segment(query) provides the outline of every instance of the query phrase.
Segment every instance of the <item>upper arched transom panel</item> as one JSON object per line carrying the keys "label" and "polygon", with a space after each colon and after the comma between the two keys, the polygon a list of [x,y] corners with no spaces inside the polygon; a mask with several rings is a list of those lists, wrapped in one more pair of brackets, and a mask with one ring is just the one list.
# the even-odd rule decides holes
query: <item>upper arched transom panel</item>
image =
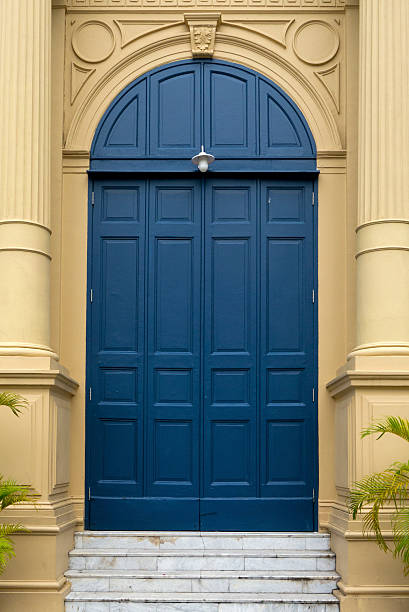
{"label": "upper arched transom panel", "polygon": [[293,101],[276,85],[252,70],[225,62],[212,60],[188,60],[164,66],[147,73],[126,87],[109,106],[98,126],[90,154],[93,160],[122,159],[186,159],[196,154],[202,145],[219,159],[257,158],[270,159],[315,159],[316,152],[314,140],[302,113]]}

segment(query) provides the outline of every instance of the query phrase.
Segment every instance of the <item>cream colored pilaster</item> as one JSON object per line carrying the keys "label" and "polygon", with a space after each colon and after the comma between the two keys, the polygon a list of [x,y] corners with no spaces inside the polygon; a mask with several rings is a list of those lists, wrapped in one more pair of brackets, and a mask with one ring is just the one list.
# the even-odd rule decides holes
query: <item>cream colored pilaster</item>
{"label": "cream colored pilaster", "polygon": [[[70,454],[71,398],[78,386],[58,362],[50,346],[51,197],[50,192],[51,145],[51,39],[52,33],[51,0],[0,0],[0,206],[0,390],[14,391],[25,396],[30,404],[19,419],[4,409],[0,411],[0,465],[3,474],[31,487],[35,502],[13,507],[2,513],[2,522],[13,521],[25,525],[30,533],[15,536],[17,554],[0,578],[0,609],[5,612],[28,610],[35,612],[63,612],[65,595],[69,587],[64,574],[67,564],[67,552],[72,547],[73,533],[77,523],[70,491]],[[54,13],[53,36],[64,41],[64,9],[58,9],[59,13]],[[61,143],[54,140],[54,155],[61,155]],[[54,95],[54,116],[58,111],[59,97]],[[58,215],[54,215],[54,223],[58,224]]]}
{"label": "cream colored pilaster", "polygon": [[[337,555],[337,568],[342,577],[339,587],[342,612],[400,612],[408,608],[409,588],[403,575],[401,562],[379,550],[374,541],[362,537],[362,520],[352,521],[347,506],[348,495],[355,482],[370,473],[380,471],[396,460],[407,459],[405,445],[400,446],[393,437],[361,439],[361,430],[374,420],[392,414],[409,417],[409,102],[409,0],[360,0],[359,142],[357,244],[356,252],[357,298],[356,344],[345,365],[327,387],[336,403],[336,443],[335,452],[337,501],[333,505],[328,524],[332,537],[332,546]],[[391,539],[390,524],[385,513],[385,531],[387,539]]]}
{"label": "cream colored pilaster", "polygon": [[407,0],[361,0],[360,11],[360,98],[359,121],[359,187],[357,241],[357,346],[352,355],[373,354],[409,355],[409,96],[409,4]]}
{"label": "cream colored pilaster", "polygon": [[52,355],[50,345],[50,130],[51,114],[50,110],[51,42],[51,0],[0,0],[0,86],[2,93],[0,108],[0,275],[1,290],[0,311],[0,355]]}

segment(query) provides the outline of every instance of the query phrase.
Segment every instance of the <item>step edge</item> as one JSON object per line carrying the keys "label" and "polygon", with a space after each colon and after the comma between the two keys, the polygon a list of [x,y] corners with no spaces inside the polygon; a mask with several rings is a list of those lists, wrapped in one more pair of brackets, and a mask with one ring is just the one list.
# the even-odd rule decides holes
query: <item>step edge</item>
{"label": "step edge", "polygon": [[167,550],[139,549],[98,548],[94,549],[88,548],[84,549],[76,548],[69,552],[69,556],[118,556],[122,557],[126,556],[139,557],[189,557],[191,556],[196,557],[229,556],[236,557],[255,556],[277,558],[285,558],[289,557],[294,558],[300,557],[305,558],[312,558],[316,557],[323,558],[335,558],[335,553],[330,550],[324,550],[320,549],[316,550],[311,549],[305,550],[286,550],[282,549],[275,551],[268,549],[207,549],[191,550],[185,549]]}
{"label": "step edge", "polygon": [[340,579],[340,575],[336,572],[331,570],[293,570],[299,573],[294,575],[292,570],[211,570],[185,570],[165,572],[160,570],[114,570],[110,569],[92,570],[83,569],[85,570],[68,570],[64,575],[68,578],[80,579],[81,578],[103,578],[146,579],[150,578],[155,579],[198,579],[202,578],[213,579],[225,579],[232,578],[276,580],[329,580]]}
{"label": "step edge", "polygon": [[151,594],[144,592],[99,592],[95,593],[91,592],[71,592],[66,596],[65,601],[82,601],[86,602],[99,601],[137,601],[135,600],[150,602],[175,602],[204,601],[208,598],[217,602],[225,603],[230,601],[234,603],[241,600],[247,603],[264,601],[298,603],[298,602],[313,603],[328,603],[335,602],[339,603],[339,600],[332,594],[312,594],[264,593],[221,593],[210,592],[202,593],[163,593]]}
{"label": "step edge", "polygon": [[220,538],[233,537],[259,537],[264,537],[269,539],[276,538],[309,538],[313,537],[318,539],[323,538],[330,538],[329,532],[258,532],[254,531],[248,532],[230,532],[226,531],[224,532],[178,531],[110,531],[109,530],[103,531],[84,530],[75,532],[76,536],[107,537],[145,537],[149,538],[172,537],[216,537]]}
{"label": "step edge", "polygon": [[217,578],[221,577],[226,578],[236,578],[242,576],[245,578],[252,578],[260,576],[261,573],[265,579],[281,576],[286,579],[311,578],[321,578],[325,577],[334,578],[340,578],[340,575],[334,570],[244,570],[160,570],[104,569],[88,569],[71,569],[66,571],[64,575],[68,578],[101,577],[124,578],[139,578],[143,577],[152,578],[202,578]]}

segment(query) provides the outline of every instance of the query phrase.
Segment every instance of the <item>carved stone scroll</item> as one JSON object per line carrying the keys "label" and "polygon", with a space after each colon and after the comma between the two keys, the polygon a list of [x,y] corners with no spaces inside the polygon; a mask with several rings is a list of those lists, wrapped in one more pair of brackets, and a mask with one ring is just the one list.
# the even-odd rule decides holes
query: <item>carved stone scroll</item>
{"label": "carved stone scroll", "polygon": [[220,22],[220,13],[192,13],[188,14],[185,14],[185,22],[190,29],[192,56],[195,57],[212,57],[214,50],[216,30],[217,27]]}

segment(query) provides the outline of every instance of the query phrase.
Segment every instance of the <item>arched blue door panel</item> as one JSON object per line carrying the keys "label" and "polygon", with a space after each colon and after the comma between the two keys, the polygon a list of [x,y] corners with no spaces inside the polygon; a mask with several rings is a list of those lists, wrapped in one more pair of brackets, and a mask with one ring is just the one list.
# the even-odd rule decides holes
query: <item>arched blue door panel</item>
{"label": "arched blue door panel", "polygon": [[[312,391],[316,375],[314,323],[315,241],[313,194],[315,177],[221,174],[210,171],[206,174],[129,175],[103,174],[91,178],[94,195],[90,209],[89,286],[94,297],[88,308],[87,380],[92,392],[87,408],[87,527],[93,529],[308,531],[317,526],[315,509],[317,421]],[[315,149],[300,112],[276,87],[251,71],[218,62],[184,62],[154,71],[126,89],[105,115],[95,139],[92,159],[123,160],[139,156],[147,160],[189,159],[202,142],[216,154],[244,167],[249,158],[260,159],[260,148],[266,156],[286,155],[288,173],[299,156],[312,157]]]}
{"label": "arched blue door panel", "polygon": [[126,88],[107,110],[96,133],[92,149],[92,160],[150,158],[187,159],[197,153],[202,144],[219,159],[263,157],[273,159],[302,158],[315,159],[315,145],[309,129],[297,106],[281,89],[251,70],[223,62],[207,60],[180,62],[148,73]]}
{"label": "arched blue door panel", "polygon": [[209,103],[204,105],[204,135],[203,139],[206,149],[219,157],[241,157],[257,155],[257,122],[256,77],[242,70],[211,64],[204,64],[204,90],[208,95]]}
{"label": "arched blue door panel", "polygon": [[146,109],[147,81],[144,79],[130,88],[117,100],[111,106],[108,112],[107,120],[103,121],[98,130],[98,137],[93,146],[93,158],[123,158],[144,157],[146,153]]}
{"label": "arched blue door panel", "polygon": [[201,141],[200,118],[201,92],[201,65],[191,64],[188,68],[184,65],[164,70],[154,74],[150,78],[150,146],[149,151],[151,156],[170,157],[192,157],[200,148]]}

